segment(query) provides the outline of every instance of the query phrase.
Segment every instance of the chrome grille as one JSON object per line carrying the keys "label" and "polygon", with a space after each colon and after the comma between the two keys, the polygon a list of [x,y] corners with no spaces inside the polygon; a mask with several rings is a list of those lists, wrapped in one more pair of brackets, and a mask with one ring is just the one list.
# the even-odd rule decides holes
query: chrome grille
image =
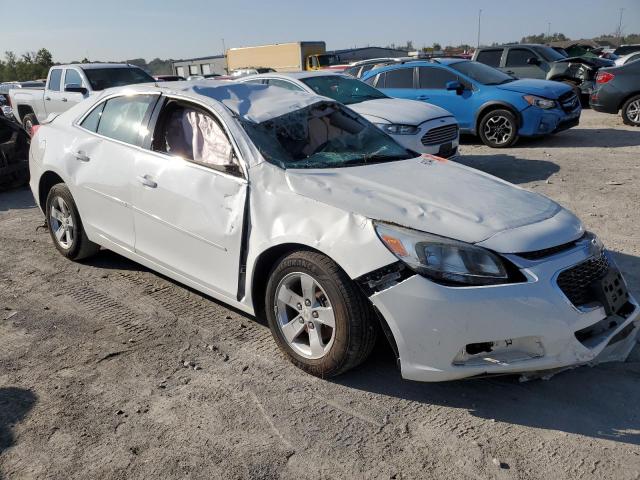
{"label": "chrome grille", "polygon": [[422,137],[421,142],[424,146],[432,145],[436,145],[444,143],[451,142],[456,140],[458,136],[458,126],[455,124],[448,125],[434,128],[430,130]]}
{"label": "chrome grille", "polygon": [[607,273],[609,269],[609,263],[604,253],[597,257],[593,257],[579,264],[560,273],[557,280],[557,284],[570,301],[576,306],[581,306],[598,300],[590,285],[595,281],[604,277]]}

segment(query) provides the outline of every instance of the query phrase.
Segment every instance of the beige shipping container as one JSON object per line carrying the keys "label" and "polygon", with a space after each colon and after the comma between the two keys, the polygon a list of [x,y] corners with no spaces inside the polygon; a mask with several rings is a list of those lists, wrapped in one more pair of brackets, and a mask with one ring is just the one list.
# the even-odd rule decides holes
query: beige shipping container
{"label": "beige shipping container", "polygon": [[260,67],[271,68],[280,72],[294,72],[306,69],[306,58],[311,55],[325,54],[326,50],[326,44],[322,41],[317,42],[305,41],[250,47],[232,48],[227,51],[227,61],[229,71],[242,68]]}

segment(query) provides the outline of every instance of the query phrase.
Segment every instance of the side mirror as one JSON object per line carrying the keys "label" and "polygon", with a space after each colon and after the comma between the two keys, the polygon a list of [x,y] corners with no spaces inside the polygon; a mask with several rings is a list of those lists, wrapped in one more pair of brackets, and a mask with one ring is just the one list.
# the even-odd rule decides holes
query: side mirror
{"label": "side mirror", "polygon": [[446,83],[446,90],[455,90],[457,95],[461,95],[464,91],[464,87],[461,82],[457,81],[450,81]]}
{"label": "side mirror", "polygon": [[526,63],[529,65],[539,65],[540,63],[540,61],[535,57],[531,57],[527,59]]}
{"label": "side mirror", "polygon": [[65,92],[76,93],[80,93],[85,96],[88,92],[88,90],[84,87],[78,84],[66,84],[64,90]]}

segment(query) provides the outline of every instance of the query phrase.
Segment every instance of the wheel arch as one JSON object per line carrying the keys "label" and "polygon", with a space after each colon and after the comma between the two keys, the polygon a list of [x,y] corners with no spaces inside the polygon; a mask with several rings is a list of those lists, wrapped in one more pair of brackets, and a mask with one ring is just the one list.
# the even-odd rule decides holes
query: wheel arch
{"label": "wheel arch", "polygon": [[[18,105],[18,114],[20,118],[20,122],[22,123],[25,116],[29,114],[34,114],[35,116],[35,113],[33,109],[30,105]],[[36,119],[37,121],[37,117],[36,115]]]}
{"label": "wheel arch", "polygon": [[265,294],[267,285],[269,278],[269,272],[274,268],[278,261],[287,255],[295,251],[307,251],[319,253],[326,256],[335,262],[335,260],[325,253],[302,243],[291,242],[274,245],[265,250],[259,254],[255,261],[251,277],[251,298],[254,309],[255,317],[264,318],[265,313]]}
{"label": "wheel arch", "polygon": [[636,91],[624,97],[623,98],[620,102],[617,109],[618,111],[619,112],[620,112],[625,103],[632,98],[636,96],[640,96],[640,91]]}
{"label": "wheel arch", "polygon": [[40,207],[43,212],[45,212],[46,206],[46,199],[49,192],[54,185],[61,183],[65,183],[63,179],[55,172],[51,170],[48,170],[41,175],[38,185],[38,202]]}
{"label": "wheel arch", "polygon": [[509,110],[515,116],[518,129],[522,126],[523,122],[521,113],[511,104],[501,101],[491,101],[484,104],[480,107],[476,113],[474,124],[474,133],[477,134],[479,130],[480,123],[485,115],[490,112],[495,110],[504,109]]}

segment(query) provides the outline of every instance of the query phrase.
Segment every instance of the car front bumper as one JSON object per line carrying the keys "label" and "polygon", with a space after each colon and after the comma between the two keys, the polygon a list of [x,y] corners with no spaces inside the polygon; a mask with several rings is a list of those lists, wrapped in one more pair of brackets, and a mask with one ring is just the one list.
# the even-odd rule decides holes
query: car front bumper
{"label": "car front bumper", "polygon": [[[624,315],[607,315],[602,304],[590,304],[588,308],[574,306],[555,282],[559,273],[590,258],[589,253],[581,246],[569,251],[557,254],[544,261],[530,262],[521,270],[529,280],[524,283],[477,287],[451,287],[437,284],[419,275],[414,275],[391,287],[373,294],[370,299],[386,321],[397,346],[402,376],[407,379],[421,381],[446,381],[484,375],[548,372],[574,366],[626,358],[636,343],[640,326],[640,309],[636,301],[630,297]],[[593,332],[579,340],[575,332]],[[487,344],[492,346],[490,351],[476,351]]]}
{"label": "car front bumper", "polygon": [[[394,140],[407,149],[420,153],[424,153],[436,155],[446,158],[451,158],[457,156],[459,143],[459,130],[455,135],[447,136],[448,135],[440,136],[434,133],[435,129],[444,129],[451,128],[458,125],[454,117],[443,117],[427,121],[419,125],[419,132],[413,135],[390,135]],[[422,139],[431,132],[431,137],[438,143],[430,143],[424,144]],[[444,141],[438,141],[439,138],[444,138]]]}
{"label": "car front bumper", "polygon": [[579,107],[572,111],[567,112],[559,108],[555,108],[546,110],[536,107],[531,106],[524,109],[521,113],[522,123],[518,132],[520,136],[527,137],[533,137],[546,135],[556,133],[578,125],[582,108]]}

